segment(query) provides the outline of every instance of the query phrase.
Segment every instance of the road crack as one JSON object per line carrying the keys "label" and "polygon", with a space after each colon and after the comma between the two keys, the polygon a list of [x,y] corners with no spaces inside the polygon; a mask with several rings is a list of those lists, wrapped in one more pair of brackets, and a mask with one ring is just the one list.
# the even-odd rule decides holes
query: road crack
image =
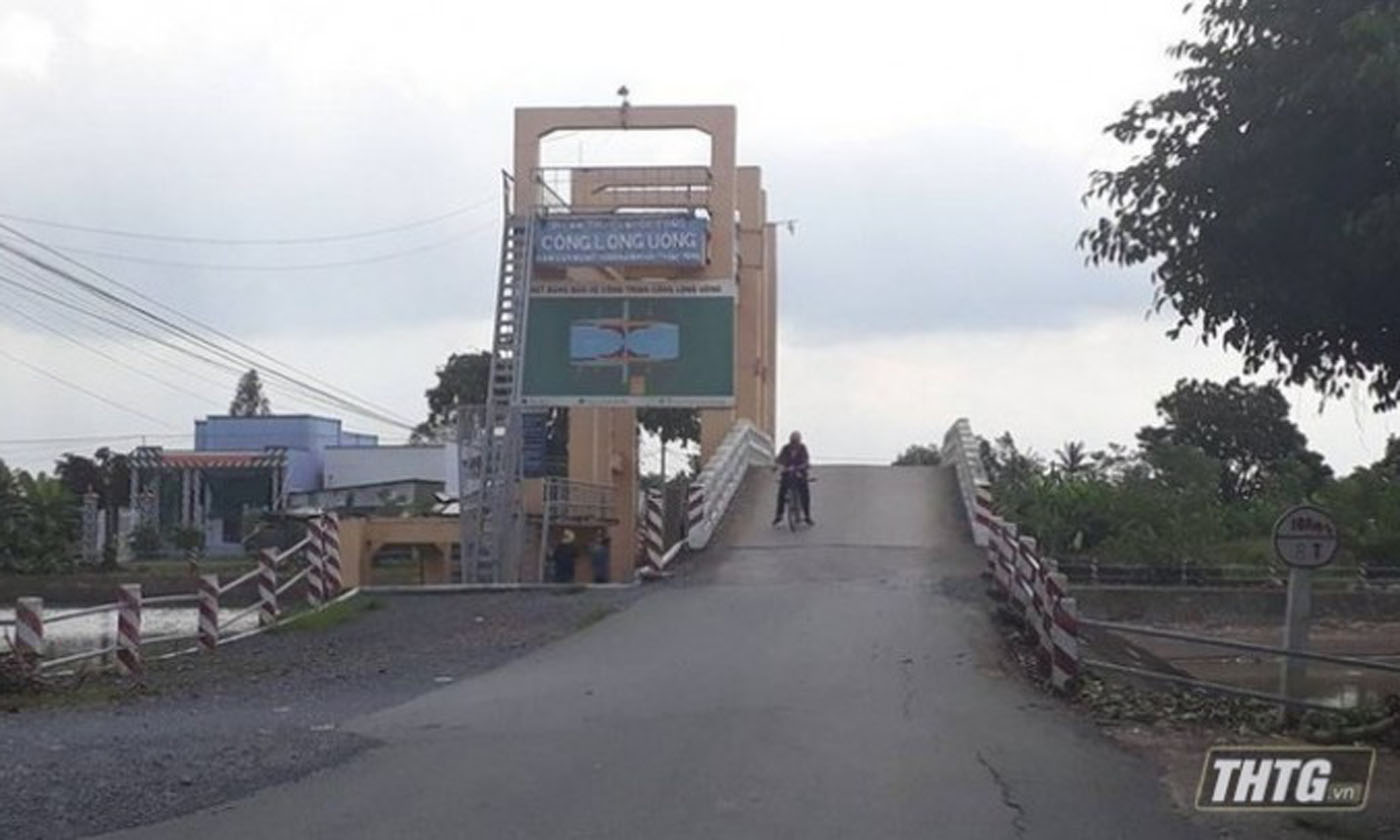
{"label": "road crack", "polygon": [[1013,798],[1011,788],[999,771],[986,758],[979,750],[976,754],[978,762],[986,769],[999,790],[1001,801],[1009,810],[1013,811],[1012,826],[1017,837],[1023,837],[1026,829],[1025,820],[1026,813],[1024,807]]}

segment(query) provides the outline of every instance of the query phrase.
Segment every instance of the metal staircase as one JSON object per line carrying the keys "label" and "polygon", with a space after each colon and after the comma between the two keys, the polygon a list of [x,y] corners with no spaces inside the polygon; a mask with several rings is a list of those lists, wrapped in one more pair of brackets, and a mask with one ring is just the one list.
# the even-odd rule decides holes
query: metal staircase
{"label": "metal staircase", "polygon": [[524,518],[521,509],[519,487],[521,472],[521,421],[519,401],[519,384],[524,348],[528,293],[533,267],[533,218],[512,213],[508,205],[503,233],[489,383],[485,413],[484,446],[481,467],[481,504],[475,508],[474,541],[468,550],[471,560],[462,567],[477,582],[501,582],[518,578],[519,555],[523,548]]}

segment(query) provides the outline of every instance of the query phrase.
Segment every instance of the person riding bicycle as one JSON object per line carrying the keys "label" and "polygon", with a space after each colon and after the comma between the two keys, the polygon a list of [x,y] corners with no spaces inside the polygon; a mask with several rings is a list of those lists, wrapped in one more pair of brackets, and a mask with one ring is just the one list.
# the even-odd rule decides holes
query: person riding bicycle
{"label": "person riding bicycle", "polygon": [[786,506],[787,494],[790,488],[796,487],[801,504],[805,524],[813,525],[810,510],[810,492],[808,478],[808,471],[810,463],[808,450],[803,443],[800,432],[793,431],[787,444],[780,450],[775,460],[782,469],[782,473],[777,498],[777,508],[773,523],[777,524],[782,520]]}

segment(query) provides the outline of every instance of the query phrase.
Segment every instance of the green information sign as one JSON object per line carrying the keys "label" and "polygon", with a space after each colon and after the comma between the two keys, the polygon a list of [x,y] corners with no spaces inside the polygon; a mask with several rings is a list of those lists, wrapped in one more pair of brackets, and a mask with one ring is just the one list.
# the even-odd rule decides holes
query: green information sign
{"label": "green information sign", "polygon": [[523,372],[522,402],[527,405],[581,405],[722,407],[734,404],[734,300],[733,296],[672,297],[535,296],[531,297]]}

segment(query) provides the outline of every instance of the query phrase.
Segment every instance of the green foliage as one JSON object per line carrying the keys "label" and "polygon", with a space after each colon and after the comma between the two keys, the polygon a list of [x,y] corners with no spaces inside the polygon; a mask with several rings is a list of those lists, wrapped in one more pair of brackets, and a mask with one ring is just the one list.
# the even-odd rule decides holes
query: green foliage
{"label": "green foliage", "polygon": [[1225,383],[1180,379],[1172,392],[1159,399],[1156,409],[1164,424],[1158,427],[1143,427],[1137,438],[1147,453],[1158,447],[1180,445],[1196,447],[1221,463],[1219,491],[1223,501],[1250,500],[1278,481],[1291,480],[1298,490],[1295,501],[1317,490],[1331,473],[1320,456],[1308,450],[1306,439],[1289,417],[1290,407],[1282,393],[1272,385],[1251,385],[1234,378]]}
{"label": "green foliage", "polygon": [[79,525],[78,502],[59,479],[43,473],[32,475],[22,470],[12,472],[0,461],[0,571],[40,573],[67,570],[72,568]]}
{"label": "green foliage", "polygon": [[1314,499],[1331,510],[1342,528],[1343,556],[1371,562],[1400,562],[1400,439],[1390,440],[1384,459],[1338,482],[1290,421],[1288,403],[1275,388],[1244,385],[1234,380],[1223,385],[1183,380],[1157,404],[1165,424],[1141,430],[1136,450],[1112,443],[1105,451],[1087,452],[1080,442],[1065,444],[1050,464],[1034,453],[1021,451],[1009,433],[981,446],[998,508],[1056,556],[1090,556],[1106,562],[1133,564],[1270,564],[1273,558],[1268,539],[1277,516],[1302,499]]}
{"label": "green foliage", "polygon": [[458,406],[481,406],[487,403],[491,358],[491,354],[486,351],[465,353],[452,353],[444,365],[436,370],[437,382],[424,392],[429,408],[427,419],[416,427],[412,434],[412,443],[424,443],[455,438]]}
{"label": "green foliage", "polygon": [[908,447],[892,462],[892,466],[935,466],[941,464],[941,453],[939,448],[933,444],[927,445],[913,444]]}
{"label": "green foliage", "polygon": [[249,369],[240,379],[237,385],[235,395],[229,407],[229,416],[244,417],[266,416],[270,414],[270,403],[264,393],[258,373],[255,369]]}
{"label": "green foliage", "polygon": [[674,442],[698,444],[700,442],[701,428],[699,410],[691,408],[645,408],[637,410],[637,420],[642,429],[660,438],[663,444]]}
{"label": "green foliage", "polygon": [[1385,0],[1209,0],[1201,4],[1201,38],[1174,47],[1173,56],[1184,63],[1174,89],[1130,108],[1106,131],[1139,152],[1123,170],[1094,172],[1087,197],[1104,201],[1110,214],[1080,236],[1092,264],[1150,265],[1159,308],[1168,303],[1180,314],[1172,338],[1189,326],[1200,327],[1203,337],[1243,353],[1248,374],[1272,364],[1292,383],[1310,382],[1324,394],[1339,395],[1353,378],[1366,381],[1379,409],[1400,403],[1400,347],[1393,335],[1400,298],[1400,166],[1395,165],[1396,129],[1400,118],[1400,8]]}
{"label": "green foliage", "polygon": [[106,447],[97,449],[92,458],[67,453],[56,463],[55,474],[74,499],[81,500],[90,492],[97,494],[98,506],[105,518],[107,540],[103,550],[105,564],[110,567],[115,565],[119,510],[130,505],[130,466],[127,456],[117,453]]}
{"label": "green foliage", "polygon": [[[490,377],[491,354],[487,350],[450,355],[444,365],[436,370],[437,382],[424,392],[428,405],[428,418],[412,430],[410,441],[413,445],[456,440],[459,408],[484,406],[487,402]],[[546,438],[546,457],[550,475],[566,475],[568,452],[568,408],[550,408],[548,412]]]}
{"label": "green foliage", "polygon": [[164,549],[164,541],[159,530],[155,525],[148,523],[142,523],[134,528],[131,533],[129,539],[133,554],[140,560],[150,560],[158,558]]}
{"label": "green foliage", "polygon": [[171,540],[175,547],[183,551],[187,551],[191,549],[203,549],[205,542],[205,534],[202,528],[192,526],[181,526],[173,529],[171,533]]}

